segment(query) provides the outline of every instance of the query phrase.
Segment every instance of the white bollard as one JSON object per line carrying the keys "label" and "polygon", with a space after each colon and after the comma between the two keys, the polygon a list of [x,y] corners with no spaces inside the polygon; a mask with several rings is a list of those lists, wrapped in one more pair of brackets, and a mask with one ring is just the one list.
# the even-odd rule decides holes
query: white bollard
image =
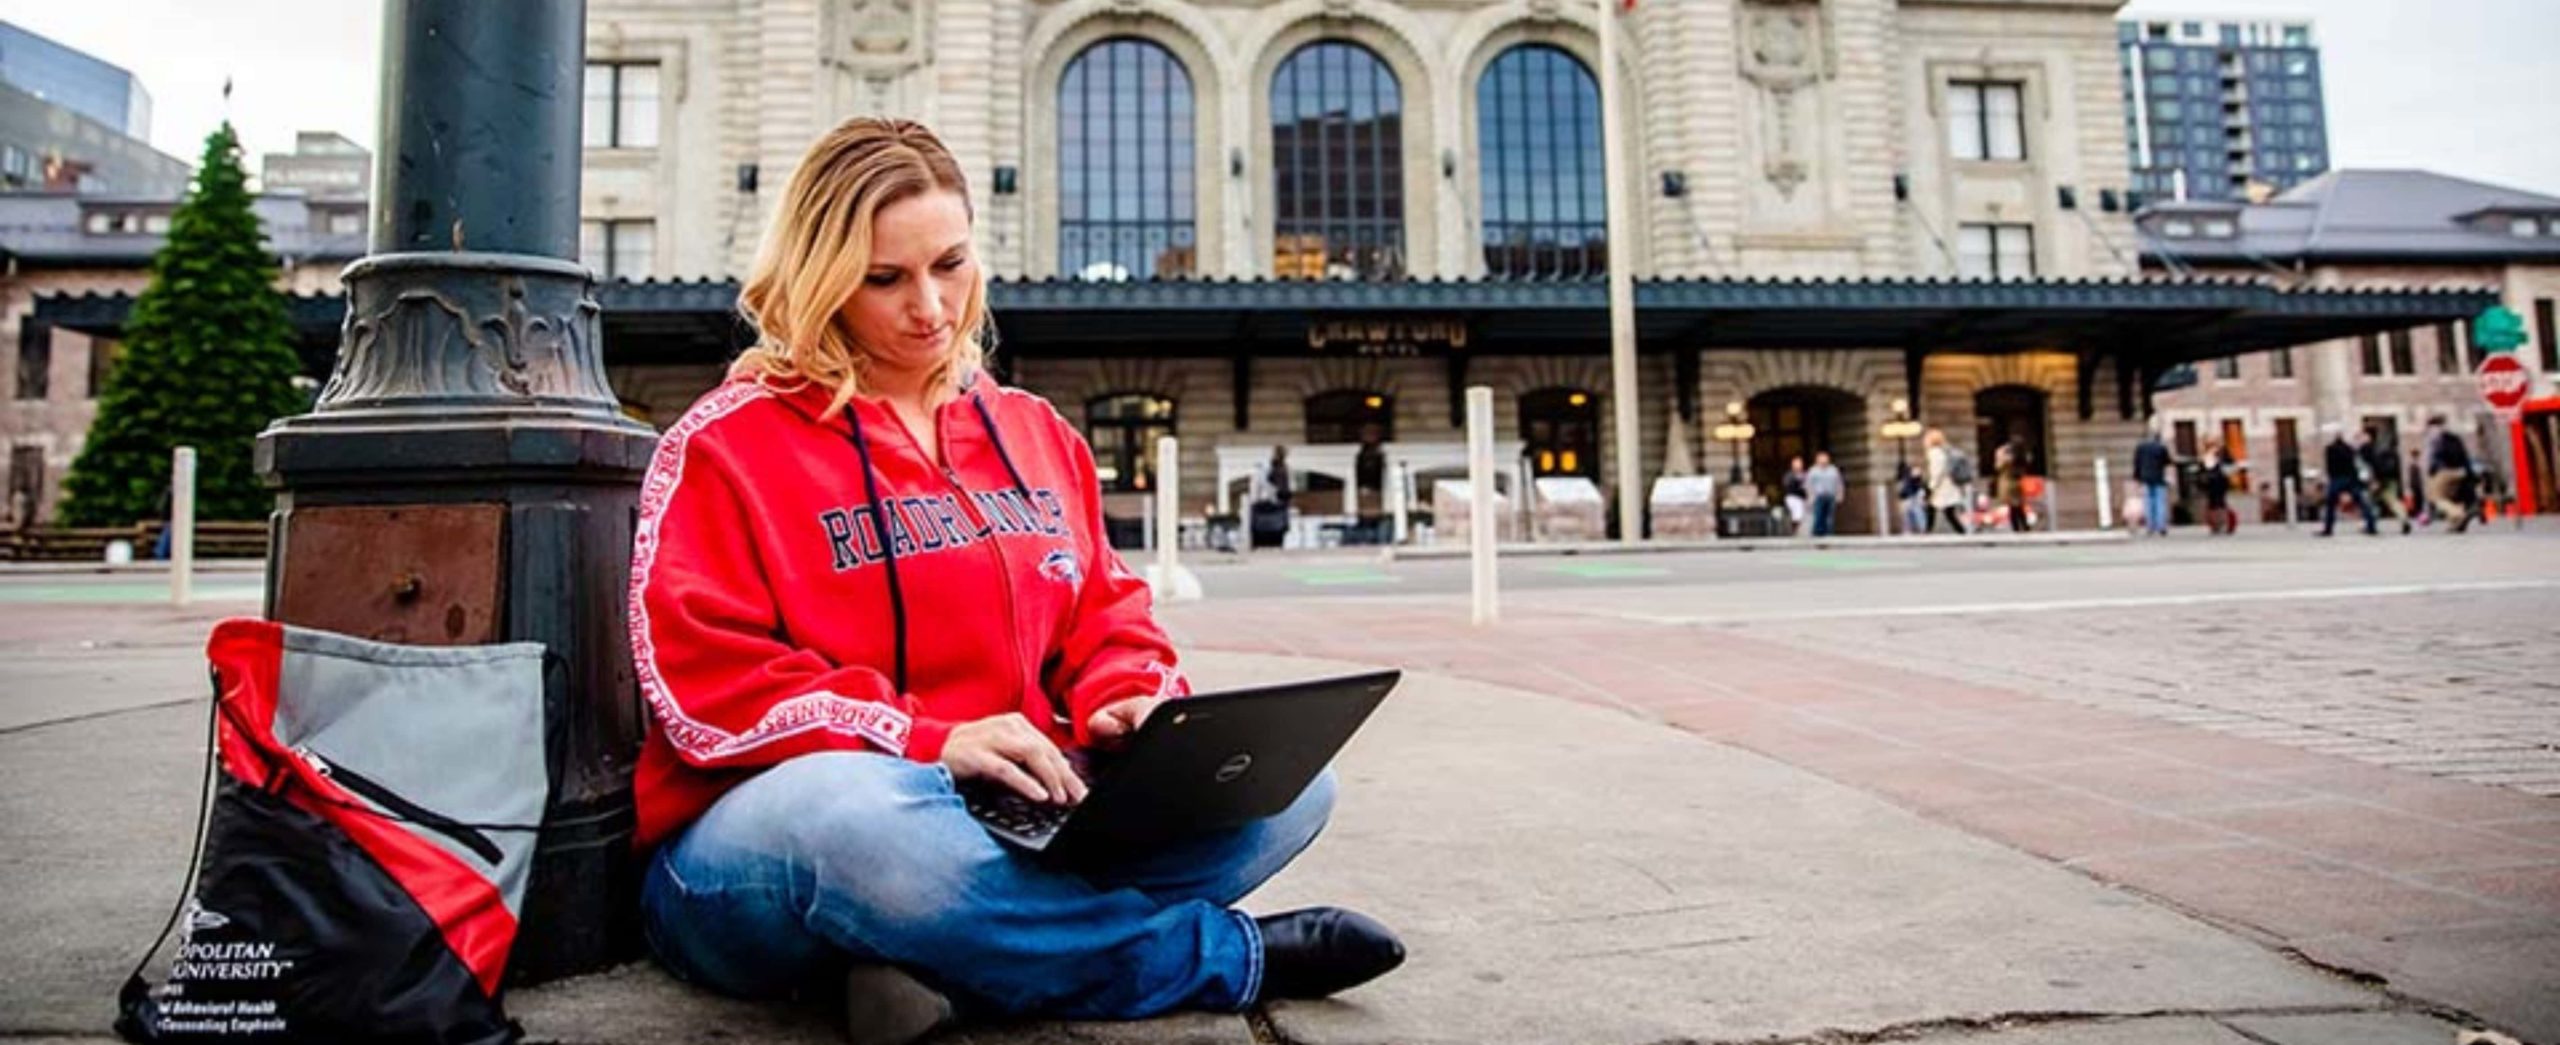
{"label": "white bollard", "polygon": [[1496,552],[1497,524],[1494,505],[1495,484],[1493,394],[1490,386],[1471,386],[1466,393],[1468,472],[1471,486],[1470,515],[1472,622],[1478,625],[1493,624],[1498,618]]}
{"label": "white bollard", "polygon": [[1892,530],[1890,509],[1891,503],[1890,483],[1879,483],[1874,487],[1875,501],[1876,536],[1889,536]]}
{"label": "white bollard", "polygon": [[1178,555],[1180,520],[1180,489],[1177,439],[1171,435],[1159,436],[1156,445],[1156,488],[1153,496],[1157,574],[1161,581],[1160,593],[1169,601],[1179,589]]}
{"label": "white bollard", "polygon": [[2098,527],[2101,531],[2113,529],[2114,515],[2112,500],[2112,487],[2109,476],[2108,462],[2102,457],[2095,460],[2095,477],[2097,497]]}
{"label": "white bollard", "polygon": [[171,492],[170,545],[171,604],[182,607],[191,604],[197,462],[196,449],[182,445],[174,450]]}
{"label": "white bollard", "polygon": [[1402,546],[1408,540],[1409,518],[1410,463],[1403,461],[1396,461],[1391,472],[1387,494],[1392,517],[1391,544]]}
{"label": "white bollard", "polygon": [[2296,492],[2298,480],[2288,481],[2280,477],[2279,482],[2281,508],[2285,527],[2290,530],[2296,527],[2298,522],[2298,514],[2296,508]]}

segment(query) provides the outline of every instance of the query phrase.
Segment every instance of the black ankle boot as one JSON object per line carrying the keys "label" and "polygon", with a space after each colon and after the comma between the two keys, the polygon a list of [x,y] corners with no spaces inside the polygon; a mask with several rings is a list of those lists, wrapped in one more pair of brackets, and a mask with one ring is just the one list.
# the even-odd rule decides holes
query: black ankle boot
{"label": "black ankle boot", "polygon": [[1263,940],[1265,961],[1260,1000],[1289,998],[1310,999],[1325,997],[1376,978],[1400,965],[1406,955],[1400,941],[1384,926],[1358,913],[1335,907],[1315,907],[1256,918]]}

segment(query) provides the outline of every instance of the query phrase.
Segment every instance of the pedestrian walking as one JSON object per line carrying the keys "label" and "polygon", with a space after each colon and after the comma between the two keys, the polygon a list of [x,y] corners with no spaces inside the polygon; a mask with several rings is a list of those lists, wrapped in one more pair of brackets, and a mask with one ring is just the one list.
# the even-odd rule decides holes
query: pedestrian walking
{"label": "pedestrian walking", "polygon": [[2426,496],[2433,511],[2448,522],[2452,533],[2464,533],[2480,513],[2474,468],[2464,442],[2449,429],[2443,416],[2429,419],[2422,449]]}
{"label": "pedestrian walking", "polygon": [[1810,502],[1813,537],[1827,537],[1833,535],[1838,507],[1846,492],[1845,479],[1827,451],[1817,451],[1814,464],[1806,474],[1805,485]]}
{"label": "pedestrian walking", "polygon": [[2413,529],[2401,482],[2402,469],[2397,441],[2389,429],[2367,424],[2363,430],[2363,440],[2359,452],[2371,485],[2370,495],[2375,501],[2378,514],[2397,519],[2403,535],[2409,534]]}
{"label": "pedestrian walking", "polygon": [[1896,464],[1896,493],[1903,517],[1903,533],[1908,534],[1918,533],[1928,528],[1931,515],[1927,502],[1927,484],[1920,470],[1906,461]]}
{"label": "pedestrian walking", "polygon": [[757,340],[657,444],[637,525],[630,598],[637,687],[651,716],[636,770],[637,842],[645,867],[639,910],[654,955],[686,982],[749,998],[840,992],[851,1037],[874,1045],[929,1035],[961,1010],[1001,1017],[1137,1019],[1180,1008],[1241,1012],[1276,999],[1321,997],[1376,977],[1402,961],[1402,946],[1379,924],[1335,907],[1254,917],[1232,906],[1312,842],[1329,817],[1335,778],[1322,776],[1284,811],[1240,828],[1061,866],[1003,846],[966,811],[959,784],[1006,789],[1034,801],[1073,805],[1086,788],[1069,757],[1124,743],[1157,708],[1191,692],[1171,641],[1153,617],[1149,587],[1108,546],[1094,458],[1085,440],[1040,396],[996,384],[982,369],[988,298],[962,165],[927,128],[910,121],[860,117],[830,130],[796,166],[739,301]]}
{"label": "pedestrian walking", "polygon": [[2224,446],[2218,438],[2204,442],[2196,476],[2197,487],[2205,495],[2208,533],[2212,535],[2225,535],[2236,533],[2237,517],[2229,505],[2229,496],[2233,483],[2229,462],[2224,458]]}
{"label": "pedestrian walking", "polygon": [[1788,470],[1781,481],[1783,503],[1790,525],[1790,533],[1801,535],[1804,531],[1808,513],[1807,470],[1804,459],[1800,456],[1791,457]]}
{"label": "pedestrian walking", "polygon": [[1995,494],[2004,507],[2010,529],[2014,532],[2028,532],[2029,524],[2025,487],[2028,473],[2027,451],[2022,437],[2013,436],[1994,450]]}
{"label": "pedestrian walking", "polygon": [[1971,460],[1961,449],[1949,444],[1942,429],[1930,428],[1924,434],[1924,456],[1926,472],[1927,499],[1930,510],[1928,530],[1933,533],[1941,516],[1955,532],[1963,535],[1968,529],[1962,516],[1970,504],[1970,486],[1974,478]]}
{"label": "pedestrian walking", "polygon": [[2168,535],[2169,511],[2168,485],[2171,456],[2169,448],[2162,440],[2159,425],[2155,421],[2146,431],[2144,439],[2135,448],[2132,464],[2133,475],[2143,492],[2144,530],[2156,536]]}
{"label": "pedestrian walking", "polygon": [[2369,536],[2378,534],[2376,514],[2368,493],[2368,484],[2365,477],[2368,467],[2358,446],[2351,442],[2344,425],[2331,424],[2324,428],[2330,438],[2324,451],[2324,466],[2327,473],[2322,513],[2323,527],[2318,536],[2333,536],[2339,500],[2343,497],[2352,498],[2363,520],[2364,532]]}

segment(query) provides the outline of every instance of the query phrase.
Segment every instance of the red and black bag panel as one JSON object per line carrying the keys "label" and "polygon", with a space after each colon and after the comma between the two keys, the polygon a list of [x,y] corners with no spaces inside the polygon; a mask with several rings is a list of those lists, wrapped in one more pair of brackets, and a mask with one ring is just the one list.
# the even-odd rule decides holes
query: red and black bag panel
{"label": "red and black bag panel", "polygon": [[534,644],[428,649],[375,643],[257,621],[230,621],[218,626],[209,647],[216,675],[215,726],[218,777],[176,955],[164,986],[129,983],[117,1031],[134,1041],[290,1041],[509,1042],[521,1035],[500,1010],[499,987],[515,934],[548,785],[542,746],[542,652]]}

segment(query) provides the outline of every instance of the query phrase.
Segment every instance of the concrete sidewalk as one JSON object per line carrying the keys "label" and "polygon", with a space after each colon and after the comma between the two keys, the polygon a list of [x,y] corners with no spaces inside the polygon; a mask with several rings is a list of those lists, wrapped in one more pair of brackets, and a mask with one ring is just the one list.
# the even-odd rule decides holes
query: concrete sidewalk
{"label": "concrete sidewalk", "polygon": [[[1608,708],[1440,674],[1415,674],[1341,762],[1345,799],[1325,839],[1247,905],[1256,911],[1335,901],[1374,913],[1404,932],[1414,957],[1398,974],[1330,1002],[1277,1004],[1244,1016],[1192,1015],[1138,1024],[969,1028],[943,1040],[978,1042],[1788,1042],[1893,1040],[2073,1043],[2452,1042],[2460,1018],[2335,977],[2228,931],[1802,770]],[[204,727],[199,639],[206,616],[139,610],[122,631],[54,609],[48,618],[0,617],[0,913],[0,1036],[94,1038],[107,1026],[115,984],[164,917],[185,865]],[[710,999],[642,965],[516,994],[510,1005],[538,1041],[835,1040],[824,1013]],[[1298,676],[1345,666],[1301,658],[1210,653],[1193,658],[1200,681],[1212,686]]]}

